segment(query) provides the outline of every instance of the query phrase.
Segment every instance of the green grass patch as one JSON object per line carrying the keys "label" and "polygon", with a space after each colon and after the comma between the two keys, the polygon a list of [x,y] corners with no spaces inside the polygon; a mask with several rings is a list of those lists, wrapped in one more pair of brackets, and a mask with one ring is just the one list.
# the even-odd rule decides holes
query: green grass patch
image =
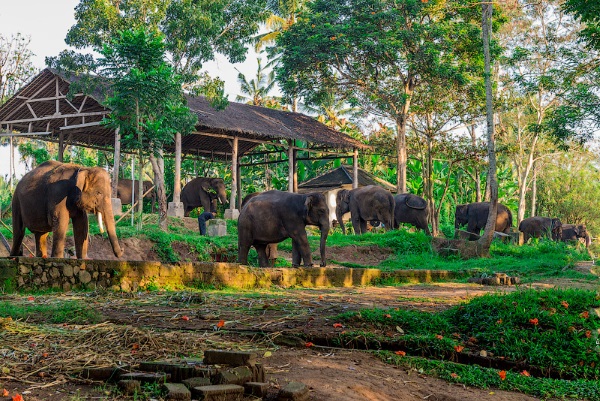
{"label": "green grass patch", "polygon": [[[555,376],[560,378],[600,380],[600,349],[598,331],[600,327],[600,318],[593,309],[600,307],[600,299],[596,292],[572,289],[566,290],[550,289],[541,291],[523,290],[504,295],[490,294],[475,298],[469,302],[437,313],[395,309],[368,309],[341,315],[340,319],[364,326],[359,333],[370,346],[382,341],[404,348],[408,354],[444,359],[454,359],[458,352],[477,356],[482,349],[494,357],[514,362],[522,362],[544,376]],[[389,337],[372,335],[365,337],[365,333],[390,332],[397,333],[401,330],[405,335]],[[357,337],[357,333],[347,331],[339,341],[348,341]]]}
{"label": "green grass patch", "polygon": [[564,380],[526,376],[523,372],[507,372],[504,381],[501,377],[497,369],[486,368],[475,365],[467,365],[455,363],[449,361],[431,360],[419,357],[402,357],[388,351],[378,351],[374,353],[385,362],[404,367],[414,369],[420,373],[441,378],[447,381],[485,389],[494,388],[507,391],[517,391],[544,399],[553,398],[569,398],[593,401],[600,400],[600,385],[599,381],[582,379],[574,380]]}
{"label": "green grass patch", "polygon": [[55,303],[44,304],[36,302],[30,298],[26,302],[18,303],[4,301],[0,302],[0,317],[10,317],[15,320],[24,320],[57,324],[63,323],[78,324],[94,324],[102,321],[102,316],[95,310],[78,301],[63,301]]}

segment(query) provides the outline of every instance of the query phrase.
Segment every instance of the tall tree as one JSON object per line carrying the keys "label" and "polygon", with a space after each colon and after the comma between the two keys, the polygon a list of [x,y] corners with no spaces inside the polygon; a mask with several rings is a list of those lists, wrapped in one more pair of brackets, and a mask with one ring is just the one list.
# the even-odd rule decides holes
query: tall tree
{"label": "tall tree", "polygon": [[[2,104],[19,89],[19,87],[32,77],[35,72],[35,69],[31,60],[33,54],[29,48],[30,42],[30,38],[18,33],[9,37],[0,34],[0,105]],[[15,178],[15,151],[18,141],[11,137],[5,143],[3,140],[3,145],[8,144],[10,148],[9,187],[12,189]]]}
{"label": "tall tree", "polygon": [[502,97],[507,103],[505,107],[508,112],[500,114],[504,137],[513,145],[512,158],[516,170],[519,186],[519,202],[517,214],[517,222],[523,220],[527,208],[526,201],[526,194],[531,182],[535,162],[553,150],[544,144],[554,140],[547,124],[554,124],[555,110],[564,104],[565,98],[574,83],[582,84],[587,69],[581,67],[589,63],[589,54],[578,42],[579,25],[560,9],[559,1],[553,0],[530,1],[525,0],[521,2],[523,12],[514,24],[520,27],[510,33],[509,49],[503,76]]}
{"label": "tall tree", "polygon": [[297,22],[276,39],[282,48],[281,66],[278,70],[278,78],[287,96],[303,96],[307,103],[317,103],[332,88],[344,98],[395,122],[397,129],[397,151],[398,157],[397,182],[398,192],[406,192],[406,124],[409,116],[413,94],[423,82],[435,77],[458,83],[466,81],[465,72],[481,57],[474,46],[481,28],[474,21],[473,9],[467,3],[455,2],[451,4],[438,0],[426,2],[381,0],[350,0],[343,2],[317,0],[307,4],[307,12],[301,13]]}
{"label": "tall tree", "polygon": [[193,130],[197,119],[186,106],[182,91],[183,78],[173,72],[173,68],[166,62],[165,47],[162,35],[140,29],[133,31],[124,31],[118,38],[102,48],[100,52],[103,57],[98,62],[97,72],[103,77],[111,79],[112,96],[108,99],[107,104],[112,110],[107,122],[112,127],[120,129],[123,144],[127,148],[136,150],[141,158],[146,155],[150,160],[155,177],[159,207],[159,225],[163,230],[167,230],[167,202],[164,181],[164,165],[163,156],[164,146],[171,143],[176,132],[187,134]]}
{"label": "tall tree", "polygon": [[268,95],[275,85],[275,74],[273,70],[267,73],[262,64],[262,58],[257,58],[257,69],[255,78],[248,80],[244,74],[238,71],[238,82],[240,85],[240,90],[243,95],[239,95],[236,97],[236,101],[243,102],[257,106],[263,106],[269,99]]}

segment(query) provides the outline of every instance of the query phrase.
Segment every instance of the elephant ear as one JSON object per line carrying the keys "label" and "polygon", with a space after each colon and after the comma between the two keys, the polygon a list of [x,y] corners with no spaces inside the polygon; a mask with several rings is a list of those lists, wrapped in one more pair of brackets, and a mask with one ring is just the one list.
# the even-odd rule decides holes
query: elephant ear
{"label": "elephant ear", "polygon": [[313,203],[314,200],[312,195],[308,195],[305,200],[304,204],[305,208],[304,206],[303,216],[304,220],[306,220],[308,216],[309,212],[312,207]]}
{"label": "elephant ear", "polygon": [[207,192],[211,190],[212,188],[209,181],[205,180],[203,180],[200,185],[203,190]]}
{"label": "elephant ear", "polygon": [[343,189],[339,191],[337,197],[337,202],[349,203],[347,202],[349,202],[350,192],[350,191]]}
{"label": "elephant ear", "polygon": [[419,197],[415,196],[409,196],[411,195],[407,196],[405,200],[405,204],[409,207],[414,209],[423,210],[427,207],[427,204],[425,200]]}

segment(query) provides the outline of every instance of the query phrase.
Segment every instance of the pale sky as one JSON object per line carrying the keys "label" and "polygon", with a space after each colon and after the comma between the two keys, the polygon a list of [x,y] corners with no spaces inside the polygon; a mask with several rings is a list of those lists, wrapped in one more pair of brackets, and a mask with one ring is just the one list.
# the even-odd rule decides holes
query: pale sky
{"label": "pale sky", "polygon": [[[33,59],[34,66],[42,70],[45,66],[45,56],[57,56],[59,52],[67,48],[64,39],[69,28],[75,24],[74,15],[74,10],[80,0],[0,0],[0,33],[6,37],[19,33],[31,38],[30,48],[35,55]],[[230,101],[234,101],[239,91],[236,68],[246,75],[249,80],[254,77],[256,69],[256,55],[252,49],[248,54],[246,62],[234,65],[230,64],[226,58],[217,56],[217,60],[206,64],[205,68],[213,76],[218,76],[225,81],[225,88]],[[8,147],[0,147],[0,176],[9,175],[9,156]],[[17,176],[24,174],[24,168],[17,169]]]}

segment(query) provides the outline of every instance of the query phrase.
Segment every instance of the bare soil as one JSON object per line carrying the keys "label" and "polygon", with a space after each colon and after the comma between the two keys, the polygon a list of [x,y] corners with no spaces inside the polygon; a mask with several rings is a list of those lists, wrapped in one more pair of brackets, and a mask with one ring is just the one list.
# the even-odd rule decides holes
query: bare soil
{"label": "bare soil", "polygon": [[[115,294],[110,292],[86,294],[74,293],[37,296],[35,302],[50,303],[58,299],[78,299],[101,313],[108,324],[121,328],[138,329],[148,333],[170,333],[180,337],[185,344],[202,344],[202,349],[182,347],[181,342],[147,343],[149,353],[153,346],[171,355],[196,355],[204,349],[224,348],[235,349],[257,349],[272,387],[271,394],[290,381],[301,381],[310,387],[310,401],[350,400],[397,401],[412,400],[535,400],[527,395],[490,389],[477,389],[454,384],[407,369],[386,364],[372,354],[363,350],[337,348],[335,340],[342,331],[357,327],[334,327],[335,316],[341,313],[366,308],[402,308],[438,311],[490,292],[514,291],[515,287],[492,287],[475,284],[437,283],[394,287],[370,287],[303,289],[278,289],[256,292],[205,291],[201,292]],[[85,382],[73,375],[40,377],[30,374],[38,367],[23,363],[11,373],[26,372],[23,376],[0,374],[0,393],[4,387],[13,395],[18,392],[28,401],[40,400],[107,400],[126,399],[110,393],[111,386]],[[389,256],[388,251],[369,247],[328,248],[334,260],[374,265]],[[126,258],[130,260],[158,260],[151,241],[131,239],[122,239]],[[89,257],[109,259],[114,256],[106,240],[92,239]],[[572,286],[594,288],[591,284],[567,280],[555,280],[531,285],[536,288]],[[184,260],[194,256],[186,247],[174,247]],[[144,355],[131,354],[125,362],[134,364],[145,360]],[[45,316],[33,316],[27,322],[45,324]],[[4,296],[16,303],[28,301],[24,296]],[[321,345],[307,346],[307,339],[321,338]],[[99,337],[98,348],[105,346]],[[114,363],[120,362],[115,354]],[[222,320],[224,327],[218,327]]]}

